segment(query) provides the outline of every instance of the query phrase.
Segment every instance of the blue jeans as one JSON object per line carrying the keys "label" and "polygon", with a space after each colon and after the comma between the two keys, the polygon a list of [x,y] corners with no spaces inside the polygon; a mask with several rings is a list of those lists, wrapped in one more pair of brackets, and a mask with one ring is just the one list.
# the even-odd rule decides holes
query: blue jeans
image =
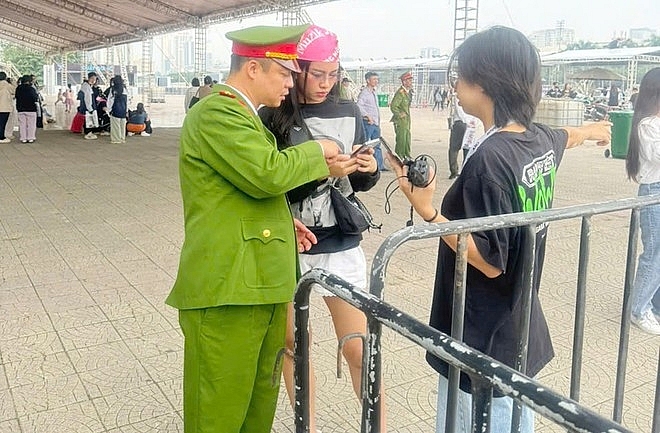
{"label": "blue jeans", "polygon": [[[509,433],[511,430],[511,417],[513,405],[513,398],[505,397],[492,398],[491,409],[490,433]],[[459,389],[458,404],[456,415],[456,433],[470,433],[472,420],[472,395]],[[448,379],[439,374],[436,428],[436,433],[444,433],[448,393]],[[534,412],[528,407],[523,404],[522,408],[521,429],[521,433],[534,433]]]}
{"label": "blue jeans", "polygon": [[[639,258],[634,284],[631,296],[632,308],[631,312],[634,317],[638,318],[646,311],[653,308],[653,297],[659,294],[660,282],[660,205],[653,205],[640,208],[640,226],[643,251]],[[640,184],[638,195],[644,196],[660,194],[660,182],[651,184]]]}
{"label": "blue jeans", "polygon": [[[363,122],[365,132],[366,140],[369,140],[379,138],[381,134],[379,125],[369,124],[365,119]],[[379,170],[381,170],[385,168],[383,161],[382,151],[379,143],[378,145],[374,147],[374,156],[377,162]]]}

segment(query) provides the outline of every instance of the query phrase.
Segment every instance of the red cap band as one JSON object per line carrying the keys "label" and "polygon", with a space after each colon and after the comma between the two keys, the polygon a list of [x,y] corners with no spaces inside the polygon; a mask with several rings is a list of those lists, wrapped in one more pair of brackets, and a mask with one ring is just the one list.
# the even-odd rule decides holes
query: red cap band
{"label": "red cap band", "polygon": [[232,53],[243,57],[266,58],[270,58],[286,60],[293,60],[297,58],[296,50],[297,48],[297,43],[284,43],[261,46],[247,45],[234,41],[232,47]]}

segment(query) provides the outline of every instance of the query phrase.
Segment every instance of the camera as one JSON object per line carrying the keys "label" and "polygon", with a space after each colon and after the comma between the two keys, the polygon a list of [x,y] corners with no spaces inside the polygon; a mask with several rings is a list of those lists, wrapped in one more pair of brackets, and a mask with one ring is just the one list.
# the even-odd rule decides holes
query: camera
{"label": "camera", "polygon": [[408,168],[407,173],[407,178],[413,186],[420,187],[422,188],[428,186],[429,182],[429,167],[428,158],[422,154],[414,159],[404,158],[399,157],[391,148],[387,142],[382,137],[378,138],[388,154],[390,154],[399,166]]}
{"label": "camera", "polygon": [[426,156],[420,156],[414,159],[406,159],[403,161],[403,165],[408,167],[407,177],[411,184],[417,187],[423,188],[429,185],[429,164]]}

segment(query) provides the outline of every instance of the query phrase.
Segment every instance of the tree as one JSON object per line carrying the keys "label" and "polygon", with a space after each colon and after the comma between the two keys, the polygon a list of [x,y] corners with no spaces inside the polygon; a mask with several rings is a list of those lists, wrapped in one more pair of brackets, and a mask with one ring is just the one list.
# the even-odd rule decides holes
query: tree
{"label": "tree", "polygon": [[650,38],[646,40],[643,44],[643,46],[647,46],[651,47],[660,46],[660,35],[655,35]]}
{"label": "tree", "polygon": [[4,61],[12,63],[21,74],[25,75],[34,74],[38,81],[42,81],[43,66],[46,62],[43,54],[33,50],[27,49],[23,46],[7,43],[0,43],[1,56]]}
{"label": "tree", "polygon": [[567,46],[567,50],[583,50],[600,48],[599,46],[594,43],[593,42],[580,40],[578,42],[570,44]]}

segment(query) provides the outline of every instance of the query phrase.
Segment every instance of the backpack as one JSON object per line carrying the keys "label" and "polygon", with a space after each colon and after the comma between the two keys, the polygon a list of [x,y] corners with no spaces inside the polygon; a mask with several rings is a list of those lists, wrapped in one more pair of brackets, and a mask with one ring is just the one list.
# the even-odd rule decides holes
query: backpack
{"label": "backpack", "polygon": [[111,111],[111,115],[116,118],[127,118],[127,96],[124,94],[118,94],[113,92],[114,98]]}

